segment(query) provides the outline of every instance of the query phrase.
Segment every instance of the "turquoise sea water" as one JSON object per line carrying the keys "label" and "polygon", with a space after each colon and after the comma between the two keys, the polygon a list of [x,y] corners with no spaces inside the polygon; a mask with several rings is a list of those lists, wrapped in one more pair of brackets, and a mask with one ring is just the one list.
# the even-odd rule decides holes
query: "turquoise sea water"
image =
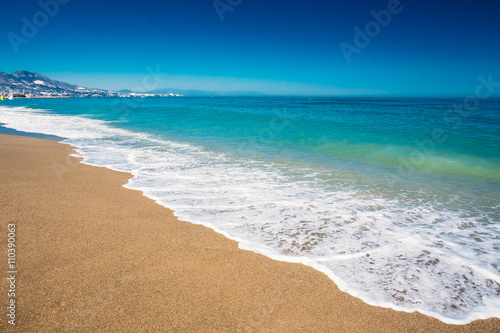
{"label": "turquoise sea water", "polygon": [[127,187],[138,189],[165,206],[172,208],[181,219],[206,225],[240,242],[240,247],[263,253],[275,259],[304,263],[326,273],[344,290],[372,304],[408,311],[420,311],[454,324],[500,315],[500,100],[490,99],[468,108],[459,107],[465,101],[457,99],[205,98],[120,99],[14,100],[0,105],[0,122],[10,128],[65,137],[67,143],[77,146],[86,163],[134,173]]}

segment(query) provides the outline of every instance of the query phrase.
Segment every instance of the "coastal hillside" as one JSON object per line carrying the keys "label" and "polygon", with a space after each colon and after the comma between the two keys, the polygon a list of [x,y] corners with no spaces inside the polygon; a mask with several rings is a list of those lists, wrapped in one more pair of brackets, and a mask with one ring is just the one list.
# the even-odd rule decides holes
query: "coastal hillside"
{"label": "coastal hillside", "polygon": [[155,92],[134,92],[130,90],[124,90],[117,92],[103,89],[89,88],[52,79],[38,73],[26,71],[17,71],[10,74],[0,71],[0,96],[27,97],[29,98],[44,97],[58,98],[93,97],[180,97],[184,96],[183,94],[168,92],[161,93]]}
{"label": "coastal hillside", "polygon": [[0,71],[0,95],[12,95],[17,94],[29,96],[65,97],[73,97],[108,96],[116,93],[101,89],[88,88],[64,82],[51,79],[38,73],[26,71],[17,71],[10,74]]}

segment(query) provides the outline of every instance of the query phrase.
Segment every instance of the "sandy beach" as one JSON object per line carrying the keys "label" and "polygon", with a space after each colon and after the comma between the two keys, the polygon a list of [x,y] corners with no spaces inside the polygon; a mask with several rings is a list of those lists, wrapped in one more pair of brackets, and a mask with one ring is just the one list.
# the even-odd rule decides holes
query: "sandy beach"
{"label": "sandy beach", "polygon": [[[39,332],[500,332],[500,319],[481,320],[465,325],[447,325],[436,319],[417,313],[407,313],[371,306],[339,290],[327,276],[304,265],[279,262],[249,251],[240,250],[237,243],[205,227],[178,220],[172,211],[159,205],[139,192],[122,188],[133,175],[81,164],[79,158],[68,156],[75,151],[70,147],[52,140],[1,134],[0,139],[0,203],[1,229],[0,250],[4,277],[1,286],[2,315],[0,331]],[[12,298],[8,296],[7,266],[8,224],[16,224],[16,309],[15,326],[8,324],[7,306]]]}

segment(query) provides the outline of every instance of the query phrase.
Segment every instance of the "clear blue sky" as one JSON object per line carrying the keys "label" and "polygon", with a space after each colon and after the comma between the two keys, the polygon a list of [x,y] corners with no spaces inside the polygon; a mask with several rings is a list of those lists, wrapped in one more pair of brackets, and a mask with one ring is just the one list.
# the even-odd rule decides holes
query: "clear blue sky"
{"label": "clear blue sky", "polygon": [[[377,30],[374,24],[369,43],[358,43],[357,52],[351,54],[349,64],[339,44],[355,46],[355,26],[364,31],[367,23],[375,20],[370,11],[387,10],[389,1],[351,0],[285,0],[218,0],[220,14],[214,7],[214,0],[151,0],[133,1],[119,0],[42,0],[43,3],[64,2],[53,17],[39,13],[42,9],[37,0],[20,0],[2,2],[0,57],[0,71],[11,72],[21,69],[38,72],[53,78],[85,86],[118,90],[144,87],[192,89],[223,91],[252,91],[273,94],[421,96],[464,96],[473,94],[478,82],[477,77],[492,75],[494,81],[500,82],[500,2],[491,0],[471,1],[401,0],[399,6],[394,6],[389,23]],[[23,16],[31,23],[38,20],[38,33],[23,33]],[[149,68],[163,72],[157,81],[148,80],[143,84]],[[22,43],[16,38],[18,53],[12,45],[13,34],[24,39]],[[494,94],[500,95],[500,86]]]}

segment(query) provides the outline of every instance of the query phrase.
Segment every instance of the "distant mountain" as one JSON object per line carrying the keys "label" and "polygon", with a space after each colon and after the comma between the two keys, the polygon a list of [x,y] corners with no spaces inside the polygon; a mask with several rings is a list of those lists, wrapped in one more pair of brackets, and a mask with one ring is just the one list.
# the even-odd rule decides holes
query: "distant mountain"
{"label": "distant mountain", "polygon": [[25,71],[17,71],[11,74],[0,72],[0,94],[6,95],[18,93],[35,96],[50,96],[73,97],[102,96],[107,96],[114,93],[105,90],[88,88],[60,81],[54,80],[37,73]]}
{"label": "distant mountain", "polygon": [[169,94],[167,93],[180,94],[185,96],[198,97],[224,96],[268,96],[264,94],[257,92],[231,92],[215,91],[193,90],[185,90],[169,88],[167,89],[158,89],[147,92],[154,94]]}
{"label": "distant mountain", "polygon": [[155,90],[150,91],[147,93],[158,94],[170,94],[168,93],[177,94],[181,94],[185,96],[193,96],[200,97],[213,96],[217,95],[215,92],[211,91],[191,90],[171,89],[157,89]]}
{"label": "distant mountain", "polygon": [[40,74],[26,71],[16,71],[10,75],[6,73],[0,71],[0,85],[19,85],[35,87],[38,86],[43,86],[48,88],[57,89],[76,91],[79,87],[75,85],[51,79]]}

